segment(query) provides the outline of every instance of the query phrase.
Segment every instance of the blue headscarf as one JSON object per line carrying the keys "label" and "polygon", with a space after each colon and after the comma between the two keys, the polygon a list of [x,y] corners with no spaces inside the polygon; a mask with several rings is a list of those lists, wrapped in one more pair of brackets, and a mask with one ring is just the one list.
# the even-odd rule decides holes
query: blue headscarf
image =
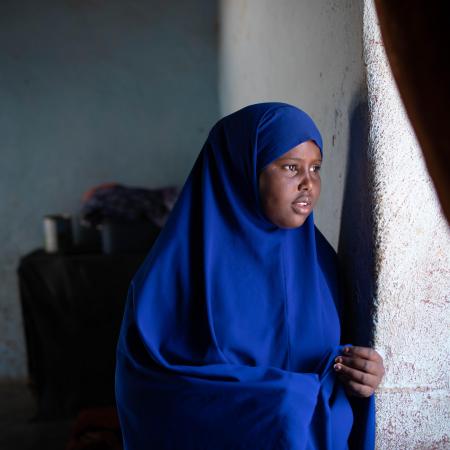
{"label": "blue headscarf", "polygon": [[311,140],[323,151],[320,133],[309,116],[294,106],[282,103],[263,103],[249,106],[219,120],[210,132],[166,224],[146,259],[131,282],[117,351],[116,398],[126,450],[159,449],[199,450],[204,449],[346,449],[354,420],[358,420],[358,449],[373,449],[373,398],[354,408],[332,369],[333,360],[341,351],[338,294],[334,251],[316,227],[312,212],[302,226],[294,229],[281,229],[265,218],[259,197],[258,176],[265,166],[300,143]]}

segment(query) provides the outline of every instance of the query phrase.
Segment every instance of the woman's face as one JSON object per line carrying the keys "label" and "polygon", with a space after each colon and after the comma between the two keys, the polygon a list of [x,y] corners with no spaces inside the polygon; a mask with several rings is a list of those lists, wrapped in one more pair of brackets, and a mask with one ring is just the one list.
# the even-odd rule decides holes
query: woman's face
{"label": "woman's face", "polygon": [[320,169],[322,160],[319,148],[313,141],[306,141],[293,148],[265,167],[259,177],[259,189],[264,213],[271,222],[282,228],[295,228],[301,226],[312,211],[318,200],[321,188]]}

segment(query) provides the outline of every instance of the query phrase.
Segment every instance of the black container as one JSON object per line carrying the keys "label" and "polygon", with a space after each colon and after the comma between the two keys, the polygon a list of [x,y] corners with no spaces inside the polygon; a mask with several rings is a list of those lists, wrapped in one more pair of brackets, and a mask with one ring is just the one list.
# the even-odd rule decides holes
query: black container
{"label": "black container", "polygon": [[87,223],[82,221],[78,215],[74,215],[72,220],[73,242],[73,251],[79,253],[102,253],[102,242],[100,229]]}
{"label": "black container", "polygon": [[121,223],[113,222],[106,222],[100,225],[102,246],[102,250],[104,254],[137,253],[147,253],[156,239],[160,231],[160,228],[148,221],[142,221],[138,222]]}

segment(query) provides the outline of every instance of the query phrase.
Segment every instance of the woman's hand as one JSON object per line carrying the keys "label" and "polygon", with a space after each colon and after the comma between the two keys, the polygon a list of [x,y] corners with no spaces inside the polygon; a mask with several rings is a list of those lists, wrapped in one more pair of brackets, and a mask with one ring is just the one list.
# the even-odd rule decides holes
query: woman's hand
{"label": "woman's hand", "polygon": [[335,363],[333,367],[339,378],[343,383],[348,394],[360,397],[370,397],[374,392],[380,383],[385,372],[382,357],[373,349],[368,347],[354,346],[349,347],[345,347],[343,351],[343,355],[335,358]]}

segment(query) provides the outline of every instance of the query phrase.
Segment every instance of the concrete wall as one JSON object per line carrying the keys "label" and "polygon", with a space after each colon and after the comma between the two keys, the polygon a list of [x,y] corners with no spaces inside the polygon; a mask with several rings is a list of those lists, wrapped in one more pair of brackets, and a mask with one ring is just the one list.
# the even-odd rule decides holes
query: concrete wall
{"label": "concrete wall", "polygon": [[0,378],[19,378],[26,375],[25,353],[15,272],[20,256],[42,245],[42,216],[51,213],[77,210],[82,192],[101,182],[116,181],[132,185],[152,187],[183,182],[211,126],[219,117],[217,66],[217,3],[209,0],[173,0],[169,2],[154,0],[98,0],[94,1],[58,0],[1,0],[0,8],[0,240],[3,246],[0,266]]}
{"label": "concrete wall", "polygon": [[450,449],[450,233],[425,166],[420,149],[402,105],[386,59],[372,0],[365,0],[364,25],[364,46],[367,69],[370,119],[369,154],[373,166],[374,268],[375,286],[374,299],[375,323],[374,338],[375,346],[385,357],[386,376],[377,394],[377,449]]}
{"label": "concrete wall", "polygon": [[324,140],[324,161],[322,175],[322,194],[315,212],[316,222],[333,246],[337,247],[339,236],[347,158],[351,142],[351,122],[360,116],[360,106],[365,97],[365,85],[362,52],[362,11],[359,0],[325,0],[309,1],[287,0],[222,0],[220,10],[221,23],[220,54],[220,91],[222,112],[226,114],[247,104],[264,101],[284,101],[302,108],[312,116],[322,133]]}

